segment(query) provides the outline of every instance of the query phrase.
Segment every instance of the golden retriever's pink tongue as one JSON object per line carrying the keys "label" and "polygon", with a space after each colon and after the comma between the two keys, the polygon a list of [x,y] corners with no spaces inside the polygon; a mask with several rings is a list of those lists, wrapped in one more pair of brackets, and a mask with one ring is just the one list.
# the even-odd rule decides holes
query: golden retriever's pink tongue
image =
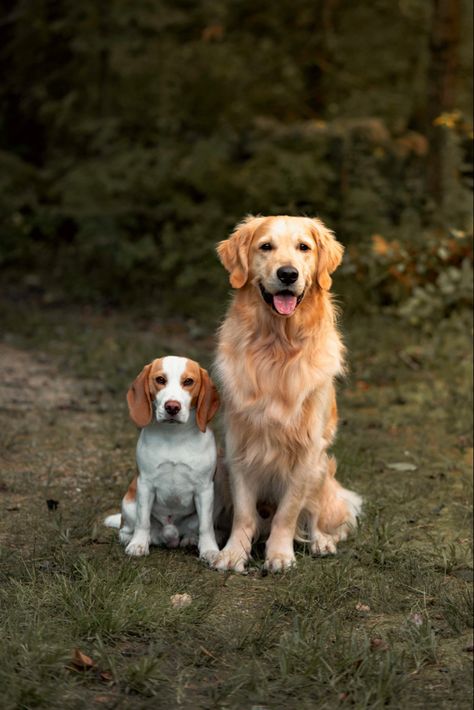
{"label": "golden retriever's pink tongue", "polygon": [[294,311],[296,307],[297,301],[296,296],[292,295],[287,295],[277,294],[273,296],[273,302],[276,309],[279,314],[286,315],[291,315]]}

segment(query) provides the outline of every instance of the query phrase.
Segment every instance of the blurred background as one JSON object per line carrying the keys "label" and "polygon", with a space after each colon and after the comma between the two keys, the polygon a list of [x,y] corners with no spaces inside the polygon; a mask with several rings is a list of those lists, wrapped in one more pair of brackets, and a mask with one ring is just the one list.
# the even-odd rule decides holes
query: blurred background
{"label": "blurred background", "polygon": [[212,0],[80,0],[6,0],[0,24],[0,257],[3,295],[34,294],[45,304],[79,302],[118,305],[158,301],[161,313],[214,319],[221,312],[229,284],[213,248],[246,213],[317,215],[329,224],[348,251],[335,288],[353,305],[390,309],[413,323],[435,321],[472,301],[472,5],[470,0],[336,0],[222,1]]}

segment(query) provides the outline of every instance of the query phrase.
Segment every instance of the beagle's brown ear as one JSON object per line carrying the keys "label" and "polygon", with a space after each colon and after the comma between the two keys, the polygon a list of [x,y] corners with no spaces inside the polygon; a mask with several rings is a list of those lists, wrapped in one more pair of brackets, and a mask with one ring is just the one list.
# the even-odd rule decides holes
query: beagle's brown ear
{"label": "beagle's brown ear", "polygon": [[232,287],[238,289],[243,287],[246,283],[248,279],[248,272],[249,252],[253,236],[255,231],[265,218],[249,216],[243,221],[237,225],[234,231],[228,239],[220,242],[217,246],[217,252],[223,266],[230,274],[230,283]]}
{"label": "beagle's brown ear", "polygon": [[142,428],[146,426],[150,423],[152,416],[152,408],[150,391],[149,386],[149,376],[151,368],[151,363],[146,365],[131,385],[127,393],[127,400],[130,416],[133,421],[138,427]]}
{"label": "beagle's brown ear", "polygon": [[321,289],[325,290],[329,290],[332,284],[332,280],[330,274],[334,272],[341,262],[343,257],[344,247],[336,239],[333,232],[326,227],[319,219],[312,219],[314,234],[317,245],[317,254],[318,258],[316,275],[318,283]]}
{"label": "beagle's brown ear", "polygon": [[214,384],[205,369],[200,368],[201,380],[200,389],[198,395],[196,409],[196,421],[201,432],[205,432],[208,424],[216,413],[219,407],[219,397]]}

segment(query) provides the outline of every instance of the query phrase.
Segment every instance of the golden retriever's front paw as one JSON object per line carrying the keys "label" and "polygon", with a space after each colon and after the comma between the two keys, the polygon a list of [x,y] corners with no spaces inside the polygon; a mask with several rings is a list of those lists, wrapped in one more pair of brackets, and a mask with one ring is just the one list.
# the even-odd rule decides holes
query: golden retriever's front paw
{"label": "golden retriever's front paw", "polygon": [[296,565],[296,561],[295,557],[293,553],[280,553],[276,552],[276,553],[267,554],[267,557],[263,568],[270,572],[275,573],[279,573],[287,570]]}
{"label": "golden retriever's front paw", "polygon": [[329,555],[336,554],[337,551],[336,542],[333,536],[317,531],[311,545],[311,550],[313,555],[318,556],[325,556]]}
{"label": "golden retriever's front paw", "polygon": [[211,564],[213,568],[219,571],[224,571],[231,570],[235,572],[242,573],[245,571],[248,556],[242,549],[238,550],[231,548],[225,548],[217,553]]}

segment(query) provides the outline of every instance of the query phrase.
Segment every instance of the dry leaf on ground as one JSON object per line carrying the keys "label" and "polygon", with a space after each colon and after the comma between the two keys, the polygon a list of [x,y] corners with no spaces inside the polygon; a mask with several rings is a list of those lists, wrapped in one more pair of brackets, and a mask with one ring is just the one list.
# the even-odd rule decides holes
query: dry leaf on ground
{"label": "dry leaf on ground", "polygon": [[405,472],[416,471],[418,467],[414,464],[406,462],[402,462],[398,463],[395,463],[387,464],[387,468],[397,471],[401,472]]}
{"label": "dry leaf on ground", "polygon": [[171,605],[175,608],[184,608],[188,606],[192,603],[192,596],[186,593],[182,594],[176,594],[171,596],[170,599]]}
{"label": "dry leaf on ground", "polygon": [[87,670],[95,666],[95,662],[88,656],[78,649],[76,648],[73,653],[72,664],[77,669],[83,670]]}

